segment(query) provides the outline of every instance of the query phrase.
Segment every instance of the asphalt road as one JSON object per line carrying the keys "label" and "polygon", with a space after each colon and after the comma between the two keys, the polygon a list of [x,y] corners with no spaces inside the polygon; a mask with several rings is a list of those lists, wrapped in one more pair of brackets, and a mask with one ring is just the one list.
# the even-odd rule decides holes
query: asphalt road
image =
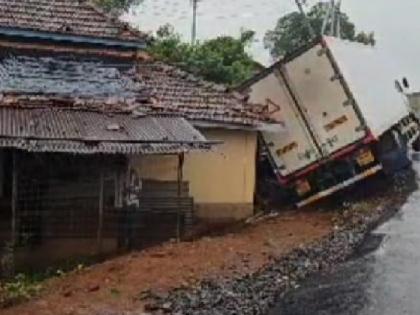
{"label": "asphalt road", "polygon": [[[269,315],[401,315],[405,314],[414,315],[420,314],[420,190],[413,193],[398,215],[376,230],[368,239],[354,258],[348,262],[336,268],[333,272],[308,279],[300,288],[288,294]],[[418,174],[420,174],[420,163],[416,162],[414,166]]]}

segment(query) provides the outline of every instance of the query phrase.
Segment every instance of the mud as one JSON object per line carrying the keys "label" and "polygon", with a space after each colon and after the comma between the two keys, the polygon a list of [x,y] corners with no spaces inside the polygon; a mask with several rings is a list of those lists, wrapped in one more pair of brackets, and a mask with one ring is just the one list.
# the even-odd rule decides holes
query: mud
{"label": "mud", "polygon": [[[368,245],[367,238],[372,230],[396,213],[405,202],[412,191],[417,188],[413,172],[407,172],[390,181],[380,180],[375,184],[371,182],[368,187],[361,187],[351,195],[354,200],[368,193],[374,194],[367,201],[362,199],[348,203],[344,199],[341,214],[337,216],[335,230],[321,240],[308,245],[299,247],[287,255],[274,259],[259,271],[243,277],[232,278],[223,278],[216,281],[205,282],[194,288],[183,288],[173,291],[169,295],[150,304],[148,310],[155,315],[164,312],[172,314],[211,315],[224,314],[243,314],[264,315],[270,313],[274,315],[281,314],[324,314],[323,310],[331,306],[331,314],[354,314],[363,308],[365,296],[364,291],[354,285],[371,274],[368,265],[338,271],[334,276],[337,278],[336,282],[344,285],[330,286],[328,290],[313,291],[310,284],[316,287],[323,287],[322,278],[315,278],[340,267],[342,263],[375,247],[379,243],[376,239],[376,245]],[[300,292],[299,287],[306,281],[310,281]],[[278,307],[273,309],[275,303],[280,303]],[[350,297],[355,297],[359,302],[357,303]],[[335,300],[336,296],[340,296],[344,298]]]}

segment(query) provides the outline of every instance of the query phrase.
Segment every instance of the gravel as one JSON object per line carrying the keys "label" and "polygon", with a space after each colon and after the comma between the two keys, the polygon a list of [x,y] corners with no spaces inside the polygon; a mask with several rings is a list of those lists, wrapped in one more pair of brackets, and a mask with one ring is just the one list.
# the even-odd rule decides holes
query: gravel
{"label": "gravel", "polygon": [[370,231],[389,218],[397,211],[404,202],[408,194],[413,190],[414,182],[414,176],[410,171],[396,176],[387,188],[380,205],[372,209],[361,209],[360,202],[343,202],[343,209],[336,222],[336,227],[332,233],[321,240],[306,246],[297,248],[287,255],[279,258],[273,258],[269,264],[258,272],[245,276],[234,278],[222,278],[210,281],[205,281],[192,288],[180,288],[172,291],[166,296],[156,298],[146,306],[146,312],[153,314],[198,315],[265,315],[289,290],[297,288],[304,279],[321,271],[327,271],[351,257],[362,243]]}

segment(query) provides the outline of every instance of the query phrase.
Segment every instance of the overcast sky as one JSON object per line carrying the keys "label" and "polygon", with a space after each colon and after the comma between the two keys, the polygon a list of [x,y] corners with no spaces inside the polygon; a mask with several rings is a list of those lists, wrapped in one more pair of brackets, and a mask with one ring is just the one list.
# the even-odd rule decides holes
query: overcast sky
{"label": "overcast sky", "polygon": [[[401,68],[401,73],[408,77],[414,89],[420,89],[420,0],[343,0],[343,10],[347,12],[359,30],[374,31],[378,42],[378,48],[386,50]],[[267,29],[273,29],[279,17],[295,9],[295,0],[202,0],[199,5],[198,16],[198,38],[203,39],[225,34],[230,35],[238,35],[242,28],[256,30],[258,39],[251,50],[255,58],[266,65],[270,63],[268,52],[264,50],[262,39]],[[145,0],[143,4],[136,8],[133,8],[125,18],[144,31],[154,31],[161,25],[168,23],[172,24],[188,41],[190,37],[191,21],[191,13],[190,0]],[[310,4],[317,1],[307,0]]]}

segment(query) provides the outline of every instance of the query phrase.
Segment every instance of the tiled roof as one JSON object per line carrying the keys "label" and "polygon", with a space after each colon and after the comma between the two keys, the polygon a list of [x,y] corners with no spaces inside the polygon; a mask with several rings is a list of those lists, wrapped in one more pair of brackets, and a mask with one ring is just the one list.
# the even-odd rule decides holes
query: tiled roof
{"label": "tiled roof", "polygon": [[131,28],[126,24],[108,16],[90,2],[83,0],[0,0],[0,26],[5,27],[10,27],[28,30],[48,32],[84,36],[89,36],[122,40],[136,41],[143,40],[148,36]]}
{"label": "tiled roof", "polygon": [[0,112],[0,147],[16,148],[36,152],[94,153],[121,154],[162,154],[186,152],[192,149],[209,149],[211,145],[204,137],[185,120],[179,117],[145,116],[138,116],[122,114],[116,114],[109,116],[102,113],[47,108],[37,109],[19,109],[1,107]]}
{"label": "tiled roof", "polygon": [[136,79],[136,65],[130,60],[115,58],[104,58],[97,56],[70,54],[65,53],[21,51],[10,49],[1,49],[0,54],[0,92],[19,95],[41,95],[66,97],[70,99],[95,99],[107,103],[106,99],[112,99],[116,104],[119,99],[134,102],[140,102],[148,99],[147,87]]}
{"label": "tiled roof", "polygon": [[191,120],[197,120],[226,123],[253,125],[265,119],[260,115],[251,111],[251,106],[244,101],[244,96],[228,91],[227,87],[222,85],[218,85],[200,79],[175,67],[158,62],[143,61],[138,64],[138,79],[141,84],[151,91],[153,98],[153,103],[148,107],[151,111],[155,112],[180,114]]}
{"label": "tiled roof", "polygon": [[190,120],[247,125],[254,125],[263,120],[260,114],[252,112],[243,101],[243,97],[227,91],[225,87],[203,81],[174,67],[150,60],[142,61],[64,53],[44,52],[32,52],[9,49],[3,49],[0,53],[0,106],[29,107],[55,107],[112,112],[130,112],[134,110],[145,113],[180,115]]}

